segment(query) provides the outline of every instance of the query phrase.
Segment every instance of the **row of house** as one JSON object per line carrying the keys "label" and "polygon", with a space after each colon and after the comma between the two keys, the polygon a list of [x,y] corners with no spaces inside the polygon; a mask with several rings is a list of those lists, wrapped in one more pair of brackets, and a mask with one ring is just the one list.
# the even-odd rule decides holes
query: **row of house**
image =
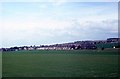
{"label": "row of house", "polygon": [[[98,49],[96,48],[100,47],[101,43],[102,45],[105,44],[118,43],[120,39],[120,38],[108,38],[107,40],[103,40],[89,41],[79,41],[68,43],[58,44],[50,45],[46,45],[34,46],[36,45],[32,46],[27,46],[17,47],[5,48],[1,48],[0,51],[13,51],[28,50],[71,50],[86,49]],[[102,46],[101,48],[103,48]]]}

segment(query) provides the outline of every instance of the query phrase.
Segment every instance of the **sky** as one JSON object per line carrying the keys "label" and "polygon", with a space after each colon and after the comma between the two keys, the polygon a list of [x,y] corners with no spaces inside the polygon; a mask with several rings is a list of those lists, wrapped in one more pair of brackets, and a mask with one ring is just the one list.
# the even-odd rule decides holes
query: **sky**
{"label": "sky", "polygon": [[3,2],[1,3],[0,14],[0,18],[1,28],[0,32],[1,38],[0,37],[1,42],[0,47],[4,47],[21,46],[41,45],[43,44],[47,45],[61,43],[62,43],[85,40],[104,40],[108,38],[114,37],[118,37],[118,2],[112,2],[116,0],[109,0],[111,2],[107,2],[108,0],[104,0],[105,2],[72,2],[68,2],[65,0],[61,0],[63,1],[51,2]]}

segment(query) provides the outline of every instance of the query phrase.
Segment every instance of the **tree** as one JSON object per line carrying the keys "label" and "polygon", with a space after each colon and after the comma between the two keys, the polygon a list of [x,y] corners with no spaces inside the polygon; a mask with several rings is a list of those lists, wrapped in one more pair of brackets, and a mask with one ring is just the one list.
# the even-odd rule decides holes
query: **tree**
{"label": "tree", "polygon": [[102,47],[101,50],[104,50],[104,47]]}
{"label": "tree", "polygon": [[81,48],[80,44],[78,47],[77,45],[77,49],[81,49]]}
{"label": "tree", "polygon": [[73,45],[72,44],[71,49],[75,49],[75,45]]}

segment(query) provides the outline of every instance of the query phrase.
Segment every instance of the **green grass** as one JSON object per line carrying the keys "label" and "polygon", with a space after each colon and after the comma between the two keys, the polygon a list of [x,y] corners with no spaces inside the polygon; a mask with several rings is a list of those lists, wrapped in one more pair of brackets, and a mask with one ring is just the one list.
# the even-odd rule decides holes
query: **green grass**
{"label": "green grass", "polygon": [[0,52],[0,78],[2,78],[2,52]]}
{"label": "green grass", "polygon": [[113,48],[115,46],[120,46],[120,43],[107,43],[103,44],[98,44],[97,45],[96,44],[97,48],[103,48],[101,47],[108,48]]}
{"label": "green grass", "polygon": [[114,77],[118,76],[118,53],[114,50],[109,51],[107,50],[102,51],[98,50],[41,50],[39,51],[26,51],[8,52],[3,52],[2,59],[3,57],[3,66],[2,70],[3,69],[2,73],[3,77]]}

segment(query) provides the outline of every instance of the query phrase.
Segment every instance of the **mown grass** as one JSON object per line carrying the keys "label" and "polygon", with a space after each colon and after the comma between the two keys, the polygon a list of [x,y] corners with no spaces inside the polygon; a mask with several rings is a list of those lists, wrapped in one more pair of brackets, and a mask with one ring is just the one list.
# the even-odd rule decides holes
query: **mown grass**
{"label": "mown grass", "polygon": [[2,73],[3,77],[117,77],[118,75],[118,52],[114,50],[109,51],[107,50],[102,51],[100,50],[38,50],[34,51],[26,51],[8,52],[3,52],[2,59],[3,70]]}
{"label": "mown grass", "polygon": [[0,78],[2,78],[2,52],[0,52]]}

